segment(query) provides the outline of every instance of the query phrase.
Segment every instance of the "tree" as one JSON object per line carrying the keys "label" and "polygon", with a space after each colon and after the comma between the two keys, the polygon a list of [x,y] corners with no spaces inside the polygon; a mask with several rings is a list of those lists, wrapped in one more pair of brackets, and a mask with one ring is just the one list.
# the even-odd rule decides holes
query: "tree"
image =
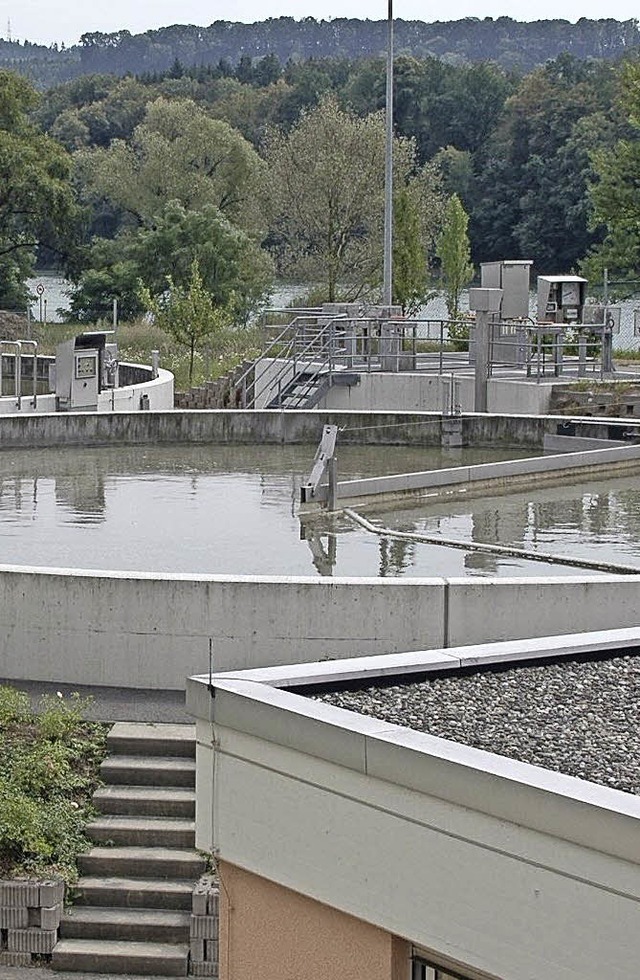
{"label": "tree", "polygon": [[604,64],[580,62],[567,55],[524,77],[516,93],[506,102],[503,121],[490,143],[475,159],[476,180],[473,194],[465,199],[471,210],[471,231],[475,252],[483,261],[508,258],[532,258],[538,270],[548,272],[569,271],[585,253],[596,237],[588,226],[588,184],[594,178],[590,153],[599,146],[609,146],[614,140],[617,123],[611,104],[614,75],[612,68]]}
{"label": "tree", "polygon": [[582,272],[591,279],[601,279],[605,267],[616,276],[625,279],[634,279],[640,275],[640,202],[638,194],[638,183],[640,179],[640,64],[631,61],[623,69],[620,103],[629,123],[629,136],[620,140],[611,148],[597,150],[591,154],[596,176],[589,190],[592,208],[591,223],[594,228],[601,226],[606,230],[604,241],[593,249],[582,264]]}
{"label": "tree", "polygon": [[167,276],[165,290],[158,296],[152,296],[148,289],[143,288],[141,295],[142,303],[154,317],[157,325],[174,337],[177,342],[188,348],[190,356],[189,383],[193,381],[194,361],[196,351],[207,341],[218,347],[232,323],[233,315],[231,304],[217,305],[211,293],[206,289],[199,271],[198,260],[193,260],[189,280],[186,285],[176,285],[171,276]]}
{"label": "tree", "polygon": [[[334,97],[328,97],[315,108],[305,112],[288,134],[271,132],[264,151],[267,165],[263,198],[270,225],[269,242],[281,273],[302,280],[319,283],[328,301],[335,301],[339,295],[351,298],[379,293],[382,274],[385,128],[382,114],[374,114],[360,120],[352,112],[341,109]],[[431,172],[421,175],[416,166],[412,141],[396,139],[394,150],[394,184],[399,195],[405,187],[416,202],[420,200],[419,185],[432,177]],[[422,244],[426,243],[425,227],[430,219],[424,209],[419,215]]]}
{"label": "tree", "polygon": [[227,123],[213,118],[193,101],[182,99],[171,101],[161,98],[148,105],[143,122],[136,126],[131,141],[114,140],[108,148],[82,151],[77,154],[77,173],[89,196],[95,200],[105,198],[117,206],[138,225],[151,223],[170,200],[178,200],[186,210],[201,210],[204,206],[213,205],[243,228],[260,227],[260,218],[255,207],[255,190],[261,167],[260,159],[249,143]]}
{"label": "tree", "polygon": [[437,254],[440,260],[442,273],[445,284],[447,313],[450,319],[454,320],[458,317],[461,292],[472,279],[474,270],[470,260],[470,247],[467,229],[469,219],[457,195],[455,194],[450,197],[446,207],[443,230],[437,245]]}
{"label": "tree", "polygon": [[432,277],[432,262],[435,255],[436,242],[442,225],[445,203],[441,190],[441,179],[436,167],[427,164],[419,171],[394,191],[393,270],[393,302],[401,306],[404,314],[414,316],[429,298],[429,288]]}
{"label": "tree", "polygon": [[202,211],[188,211],[176,200],[167,204],[152,226],[123,232],[114,240],[96,239],[90,247],[70,303],[71,316],[85,322],[108,315],[113,298],[117,298],[123,320],[143,312],[139,294],[140,281],[153,296],[163,294],[169,275],[175,288],[184,289],[190,282],[195,261],[202,284],[218,307],[230,307],[236,323],[245,323],[267,299],[272,281],[272,267],[269,257],[245,232],[235,227],[212,205],[205,206]]}
{"label": "tree", "polygon": [[23,309],[28,299],[25,280],[33,271],[37,250],[44,246],[61,255],[66,249],[73,233],[77,212],[69,180],[70,160],[63,148],[52,139],[40,133],[29,121],[28,112],[37,102],[37,94],[30,84],[10,72],[0,70],[0,306]]}

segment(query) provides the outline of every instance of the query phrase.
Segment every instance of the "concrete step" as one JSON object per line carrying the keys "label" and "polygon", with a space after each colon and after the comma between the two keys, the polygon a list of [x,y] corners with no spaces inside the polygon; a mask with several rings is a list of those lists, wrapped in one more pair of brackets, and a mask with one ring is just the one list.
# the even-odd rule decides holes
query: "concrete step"
{"label": "concrete step", "polygon": [[195,759],[180,757],[134,756],[114,755],[105,759],[100,766],[100,776],[105,783],[116,785],[150,786],[159,787],[195,787]]}
{"label": "concrete step", "polygon": [[108,786],[98,789],[93,796],[93,803],[100,812],[108,814],[147,816],[184,817],[194,818],[195,814],[195,791],[187,788],[164,788],[148,787]]}
{"label": "concrete step", "polygon": [[195,845],[195,820],[186,818],[139,817],[135,816],[105,815],[88,824],[86,830],[87,836],[93,841],[100,844],[181,848],[193,849]]}
{"label": "concrete step", "polygon": [[52,964],[53,969],[59,971],[65,970],[73,972],[93,971],[101,973],[146,976],[187,976],[189,946],[142,942],[110,941],[101,940],[63,939],[56,946],[53,953]]}
{"label": "concrete step", "polygon": [[195,725],[156,724],[117,722],[110,731],[107,740],[108,751],[114,754],[135,755],[195,757]]}
{"label": "concrete step", "polygon": [[93,876],[123,876],[141,878],[196,880],[206,869],[206,860],[195,850],[154,847],[121,846],[119,847],[94,847],[88,852],[79,856],[78,861],[79,868],[82,874]]}
{"label": "concrete step", "polygon": [[160,909],[91,907],[73,906],[64,913],[60,928],[60,936],[65,939],[90,939],[188,944],[190,929],[190,912]]}
{"label": "concrete step", "polygon": [[124,908],[190,910],[192,903],[193,881],[180,880],[168,881],[163,879],[143,878],[82,876],[74,887],[74,906],[91,906]]}

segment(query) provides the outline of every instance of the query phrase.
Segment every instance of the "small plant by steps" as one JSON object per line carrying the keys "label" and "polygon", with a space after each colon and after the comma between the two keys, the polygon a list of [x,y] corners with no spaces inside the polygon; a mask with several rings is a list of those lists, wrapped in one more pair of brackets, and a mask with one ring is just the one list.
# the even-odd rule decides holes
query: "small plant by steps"
{"label": "small plant by steps", "polygon": [[99,782],[99,766],[105,754],[107,727],[84,719],[87,702],[78,697],[45,696],[34,712],[27,694],[11,687],[0,687],[0,878],[22,877],[37,878],[61,877],[69,884],[77,879],[77,855],[90,846],[84,828],[93,815],[92,795]]}

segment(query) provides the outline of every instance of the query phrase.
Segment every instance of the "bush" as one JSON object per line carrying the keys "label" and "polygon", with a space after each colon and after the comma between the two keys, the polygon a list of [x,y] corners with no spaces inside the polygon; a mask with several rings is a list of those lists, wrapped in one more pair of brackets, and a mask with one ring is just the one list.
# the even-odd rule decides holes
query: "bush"
{"label": "bush", "polygon": [[105,755],[106,726],[85,722],[83,715],[88,703],[74,695],[65,700],[61,695],[41,698],[38,711],[33,711],[26,693],[0,686],[0,875],[60,875],[71,883],[77,875],[75,857],[90,845],[84,834],[84,826],[92,815],[91,796],[96,783],[99,764]]}

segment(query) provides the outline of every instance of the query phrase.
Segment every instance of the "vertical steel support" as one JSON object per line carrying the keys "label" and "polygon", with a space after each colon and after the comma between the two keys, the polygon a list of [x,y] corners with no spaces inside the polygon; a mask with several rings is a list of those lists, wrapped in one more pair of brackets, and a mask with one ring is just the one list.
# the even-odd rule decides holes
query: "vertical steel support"
{"label": "vertical steel support", "polygon": [[328,490],[327,503],[328,509],[331,513],[337,509],[337,499],[338,495],[337,480],[337,458],[333,455],[327,462],[328,484]]}
{"label": "vertical steel support", "polygon": [[578,377],[586,377],[587,346],[587,340],[586,335],[581,331],[578,338]]}
{"label": "vertical steel support", "polygon": [[393,69],[394,65],[393,38],[393,0],[388,0],[388,29],[387,52],[386,91],[386,135],[385,158],[385,203],[384,226],[384,259],[383,282],[383,304],[391,308],[393,295],[392,281],[393,221]]}
{"label": "vertical steel support", "polygon": [[488,401],[487,396],[489,361],[489,316],[487,312],[477,310],[475,322],[475,387],[474,412],[487,412]]}

